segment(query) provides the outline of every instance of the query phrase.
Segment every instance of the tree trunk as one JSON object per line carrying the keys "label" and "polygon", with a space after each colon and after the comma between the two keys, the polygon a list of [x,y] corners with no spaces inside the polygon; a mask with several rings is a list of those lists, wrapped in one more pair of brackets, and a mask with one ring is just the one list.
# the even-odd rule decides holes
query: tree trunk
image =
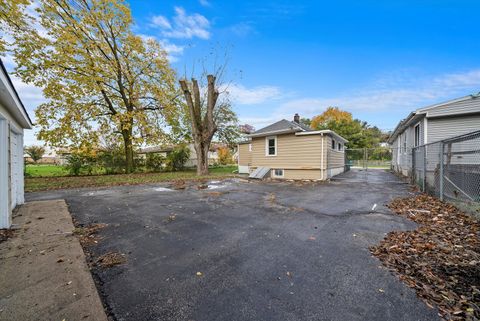
{"label": "tree trunk", "polygon": [[123,130],[122,131],[122,135],[124,140],[125,156],[126,161],[125,170],[126,173],[132,173],[134,168],[134,161],[132,137],[131,130],[125,129]]}
{"label": "tree trunk", "polygon": [[197,156],[197,175],[202,176],[207,175],[209,174],[208,165],[208,158],[209,144],[205,144],[199,143],[201,144],[195,144],[195,149]]}

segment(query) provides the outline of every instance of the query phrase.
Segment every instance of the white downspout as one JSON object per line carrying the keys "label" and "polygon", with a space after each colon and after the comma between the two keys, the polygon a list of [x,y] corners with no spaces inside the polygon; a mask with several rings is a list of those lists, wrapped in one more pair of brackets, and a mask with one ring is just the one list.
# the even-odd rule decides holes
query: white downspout
{"label": "white downspout", "polygon": [[324,136],[322,132],[321,135],[321,141],[322,139],[321,146],[321,170],[321,179],[323,182],[324,178],[324,175],[323,170],[324,162],[323,157],[324,159]]}

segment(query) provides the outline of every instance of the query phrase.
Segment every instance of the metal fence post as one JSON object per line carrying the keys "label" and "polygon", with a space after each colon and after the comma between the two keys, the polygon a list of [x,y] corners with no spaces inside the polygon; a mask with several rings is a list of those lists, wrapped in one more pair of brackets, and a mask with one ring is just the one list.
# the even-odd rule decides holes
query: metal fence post
{"label": "metal fence post", "polygon": [[444,144],[442,140],[440,143],[440,173],[439,186],[440,200],[443,201],[444,199]]}
{"label": "metal fence post", "polygon": [[416,173],[417,169],[416,162],[416,148],[412,148],[412,153],[411,157],[412,165],[411,180],[411,184],[415,184],[416,186]]}
{"label": "metal fence post", "polygon": [[427,170],[427,147],[425,146],[423,146],[423,182],[423,192],[426,192],[426,188]]}

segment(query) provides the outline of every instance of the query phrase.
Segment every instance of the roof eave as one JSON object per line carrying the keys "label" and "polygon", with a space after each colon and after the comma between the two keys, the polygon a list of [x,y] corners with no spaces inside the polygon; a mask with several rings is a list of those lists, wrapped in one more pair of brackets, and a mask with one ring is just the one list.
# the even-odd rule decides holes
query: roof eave
{"label": "roof eave", "polygon": [[297,136],[314,135],[320,135],[324,134],[326,135],[330,135],[334,136],[337,140],[343,142],[341,143],[346,143],[349,141],[338,134],[334,131],[330,130],[319,130],[317,131],[313,131],[297,132],[296,134]]}
{"label": "roof eave", "polygon": [[16,108],[8,104],[5,107],[11,111],[13,116],[24,129],[32,129],[33,124],[27,112],[25,107],[22,102],[4,65],[2,60],[0,58],[0,69],[1,73],[5,76],[6,80],[6,85],[10,88],[6,88],[11,92],[7,93],[12,97]]}
{"label": "roof eave", "polygon": [[387,143],[392,144],[401,132],[403,132],[412,122],[412,121],[424,116],[426,116],[426,112],[424,111],[414,111],[416,112],[411,112],[406,118],[399,122],[397,126],[394,130],[392,134],[387,141]]}
{"label": "roof eave", "polygon": [[256,134],[255,133],[248,135],[245,136],[250,138],[268,136],[280,134],[296,133],[297,132],[301,130],[289,129],[284,129],[282,130],[278,130],[274,131],[264,132]]}

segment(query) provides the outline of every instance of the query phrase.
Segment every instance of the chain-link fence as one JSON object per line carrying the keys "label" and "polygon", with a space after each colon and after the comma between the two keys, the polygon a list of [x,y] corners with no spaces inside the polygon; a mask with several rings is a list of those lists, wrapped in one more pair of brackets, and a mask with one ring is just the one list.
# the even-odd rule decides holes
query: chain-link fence
{"label": "chain-link fence", "polygon": [[391,169],[392,153],[392,149],[388,147],[378,147],[376,148],[349,148],[345,150],[345,154],[347,169],[353,168],[372,169]]}
{"label": "chain-link fence", "polygon": [[432,143],[416,147],[412,149],[412,171],[411,175],[413,183],[417,184],[421,190],[439,198],[453,203],[466,211],[480,215],[480,131],[476,131],[471,133]]}

